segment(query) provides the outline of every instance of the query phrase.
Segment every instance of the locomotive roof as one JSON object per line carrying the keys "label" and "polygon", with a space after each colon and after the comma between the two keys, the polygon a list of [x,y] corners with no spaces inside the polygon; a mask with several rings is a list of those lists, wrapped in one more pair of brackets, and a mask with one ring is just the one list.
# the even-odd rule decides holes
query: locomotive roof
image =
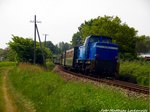
{"label": "locomotive roof", "polygon": [[97,36],[99,35],[91,35],[89,36],[88,37],[88,38],[95,37],[99,38],[99,37],[113,39],[110,37],[101,35]]}

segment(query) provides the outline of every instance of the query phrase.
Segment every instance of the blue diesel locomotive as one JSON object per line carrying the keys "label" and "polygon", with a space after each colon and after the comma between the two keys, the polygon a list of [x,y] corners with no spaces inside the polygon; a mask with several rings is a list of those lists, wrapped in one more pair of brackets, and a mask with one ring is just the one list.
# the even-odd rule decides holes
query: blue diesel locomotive
{"label": "blue diesel locomotive", "polygon": [[92,35],[87,37],[83,46],[75,47],[63,53],[61,57],[61,63],[64,67],[85,73],[90,73],[101,76],[110,77],[117,77],[119,72],[118,52],[118,45],[112,43],[112,38],[105,36],[98,36]]}

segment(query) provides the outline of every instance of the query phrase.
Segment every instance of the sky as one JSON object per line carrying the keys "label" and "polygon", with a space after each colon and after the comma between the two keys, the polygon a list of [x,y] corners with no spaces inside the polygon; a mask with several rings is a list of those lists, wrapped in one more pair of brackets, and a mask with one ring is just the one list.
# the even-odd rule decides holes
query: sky
{"label": "sky", "polygon": [[34,15],[36,15],[38,21],[41,21],[41,23],[38,23],[38,27],[40,34],[41,40],[44,41],[44,35],[42,34],[48,34],[47,39],[47,40],[51,41],[55,44],[56,44],[62,41],[66,42],[70,42],[74,33],[78,32],[78,28],[85,20],[87,21],[93,18],[97,18],[98,16],[102,16],[106,15],[111,16],[116,16],[120,17],[123,23],[127,23],[130,27],[134,27],[138,31],[138,35],[145,35],[150,36],[150,0],[0,0],[0,48],[6,48],[7,46],[6,42],[7,43],[12,40],[12,34],[17,36],[29,38],[33,38],[34,36],[34,24],[30,22],[30,21],[34,19]]}

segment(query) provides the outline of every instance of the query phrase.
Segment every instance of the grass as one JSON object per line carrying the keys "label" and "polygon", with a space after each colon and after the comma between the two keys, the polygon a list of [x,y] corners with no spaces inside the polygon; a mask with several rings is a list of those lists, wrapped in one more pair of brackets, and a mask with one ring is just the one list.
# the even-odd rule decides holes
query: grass
{"label": "grass", "polygon": [[149,75],[150,77],[150,62],[134,61],[135,62],[124,61],[126,62],[121,62],[120,71],[120,79],[125,80],[127,81],[136,83],[140,85],[149,86],[149,82],[150,78]]}
{"label": "grass", "polygon": [[2,70],[4,70],[0,68],[0,112],[3,112],[4,110],[4,102],[2,89]]}
{"label": "grass", "polygon": [[37,112],[90,112],[97,112],[102,110],[100,109],[148,109],[149,107],[149,103],[148,99],[145,99],[139,98],[135,96],[130,97],[128,96],[124,93],[113,87],[105,86],[104,85],[99,87],[95,86],[91,84],[87,83],[86,84],[78,81],[66,81],[61,78],[58,74],[51,72],[47,72],[45,71],[41,68],[40,67],[27,64],[20,64],[20,65],[12,70],[9,74],[9,79],[16,90],[17,91],[27,97],[33,103],[35,108],[36,108]]}
{"label": "grass", "polygon": [[4,62],[0,62],[0,67],[1,67],[14,66],[16,66],[16,62],[11,62],[7,61],[9,62],[5,61]]}
{"label": "grass", "polygon": [[0,62],[0,112],[3,112],[4,110],[4,103],[5,105],[4,100],[3,95],[4,97],[2,90],[2,79],[3,71],[7,69],[6,67],[11,66],[13,66],[17,64],[14,62]]}
{"label": "grass", "polygon": [[4,112],[4,104],[5,104],[3,96],[5,95],[3,95],[2,86],[2,78],[4,74],[2,73],[7,69],[9,68],[7,67],[14,66],[17,64],[14,62],[0,62],[0,112]]}

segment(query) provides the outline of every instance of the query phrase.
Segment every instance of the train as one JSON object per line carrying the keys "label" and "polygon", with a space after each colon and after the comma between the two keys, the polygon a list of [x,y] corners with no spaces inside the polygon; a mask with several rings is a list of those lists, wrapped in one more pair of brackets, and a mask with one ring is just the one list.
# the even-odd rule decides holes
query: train
{"label": "train", "polygon": [[[85,74],[92,74],[99,77],[116,77],[117,79],[119,72],[119,62],[118,53],[119,49],[118,45],[112,42],[112,38],[107,36],[105,36],[89,35],[85,40],[84,44],[81,46],[75,47],[71,49],[67,50],[60,56],[59,60],[59,64],[65,68],[71,70],[78,72],[81,72]],[[57,62],[58,64],[58,61]]]}

